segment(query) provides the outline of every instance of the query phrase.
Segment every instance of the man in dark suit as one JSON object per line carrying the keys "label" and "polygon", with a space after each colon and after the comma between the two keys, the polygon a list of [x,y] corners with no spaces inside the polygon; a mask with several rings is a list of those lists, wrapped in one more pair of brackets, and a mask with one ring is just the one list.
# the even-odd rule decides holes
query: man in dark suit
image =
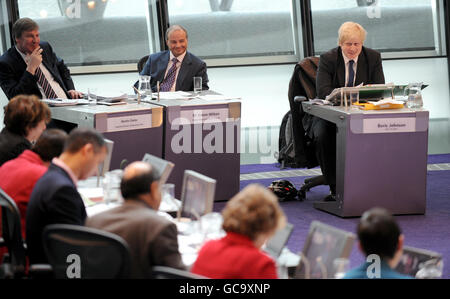
{"label": "man in dark suit", "polygon": [[[207,67],[205,62],[191,53],[187,51],[188,43],[188,35],[186,29],[178,25],[173,25],[166,31],[166,41],[169,51],[160,52],[150,55],[140,75],[147,75],[151,76],[151,89],[156,92],[158,80],[160,83],[160,91],[193,91],[193,77],[202,77],[202,90],[209,90],[208,84]],[[136,82],[135,87],[138,87]]]}
{"label": "man in dark suit", "polygon": [[99,163],[103,162],[107,153],[107,148],[104,140],[101,134],[92,129],[74,129],[70,134],[65,144],[63,153],[58,158],[54,158],[51,163],[48,170],[37,182],[31,194],[28,206],[26,220],[26,234],[29,257],[31,263],[46,263],[47,261],[42,242],[42,234],[45,227],[51,224],[65,224],[84,225],[86,217],[86,210],[82,199],[77,190],[77,181],[87,178],[95,173]]}
{"label": "man in dark suit", "polygon": [[[384,84],[385,82],[382,65],[381,55],[376,51],[363,46],[366,36],[366,32],[362,26],[356,23],[350,22],[346,22],[339,28],[339,38],[338,42],[339,46],[321,55],[319,65],[316,81],[317,97],[323,99],[328,95],[336,88],[348,86],[356,86],[362,84]],[[317,158],[323,174],[330,189],[331,193],[323,200],[328,201],[334,201],[336,189],[336,126],[332,123],[317,117],[308,117],[307,121],[304,120],[304,126],[310,137],[313,138]]]}
{"label": "man in dark suit", "polygon": [[185,269],[178,250],[177,231],[175,224],[157,213],[161,200],[161,195],[159,187],[159,175],[150,164],[143,162],[134,162],[125,169],[121,185],[121,190],[125,203],[120,206],[87,219],[86,226],[104,230],[121,236],[128,243],[130,250],[132,263],[131,278],[151,278],[151,266],[164,266],[181,269]]}
{"label": "man in dark suit", "polygon": [[29,18],[21,18],[14,23],[12,30],[16,45],[12,47],[0,57],[0,85],[9,100],[19,94],[33,94],[41,98],[78,98],[82,97],[82,93],[76,91],[68,69],[64,63],[64,61],[57,57],[49,43],[40,41],[39,30],[38,24]]}

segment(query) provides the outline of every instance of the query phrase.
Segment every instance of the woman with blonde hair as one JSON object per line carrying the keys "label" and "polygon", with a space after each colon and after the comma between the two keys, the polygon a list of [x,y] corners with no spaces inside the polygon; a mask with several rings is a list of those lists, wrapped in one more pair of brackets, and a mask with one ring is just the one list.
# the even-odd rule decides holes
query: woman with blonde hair
{"label": "woman with blonde hair", "polygon": [[227,235],[219,240],[208,241],[200,250],[198,257],[191,270],[194,273],[216,279],[278,279],[275,262],[270,257],[260,250],[261,246],[274,234],[276,230],[284,226],[286,222],[285,216],[278,203],[276,196],[272,192],[259,185],[253,184],[246,187],[229,201],[223,211],[223,228]]}

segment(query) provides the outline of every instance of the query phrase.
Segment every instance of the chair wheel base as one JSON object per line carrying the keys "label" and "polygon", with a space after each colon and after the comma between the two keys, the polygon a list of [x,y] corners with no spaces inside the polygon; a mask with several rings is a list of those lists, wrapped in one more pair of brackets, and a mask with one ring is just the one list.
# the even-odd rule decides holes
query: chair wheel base
{"label": "chair wheel base", "polygon": [[298,195],[297,193],[298,198],[300,201],[304,201],[306,198],[306,190],[303,189],[303,187],[302,185],[301,189],[298,190]]}

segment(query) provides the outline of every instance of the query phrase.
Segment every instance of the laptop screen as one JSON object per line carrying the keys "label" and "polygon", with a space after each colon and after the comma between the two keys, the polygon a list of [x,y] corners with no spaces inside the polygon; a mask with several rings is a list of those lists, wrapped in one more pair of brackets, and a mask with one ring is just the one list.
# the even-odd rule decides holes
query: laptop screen
{"label": "laptop screen", "polygon": [[179,217],[189,218],[195,220],[199,217],[211,212],[213,204],[216,181],[210,178],[193,171],[186,170],[184,176],[181,197],[182,204]]}
{"label": "laptop screen", "polygon": [[293,226],[291,223],[287,223],[285,227],[281,229],[278,230],[274,235],[266,244],[264,251],[268,253],[269,255],[275,259],[277,259],[280,255],[291,235],[293,230]]}
{"label": "laptop screen", "polygon": [[442,255],[436,252],[426,250],[412,247],[404,246],[403,251],[402,257],[397,265],[395,270],[400,273],[414,277],[416,276],[417,272],[421,269],[425,262],[434,260],[436,264],[442,260]]}
{"label": "laptop screen", "polygon": [[298,278],[309,278],[313,279],[328,278],[334,278],[334,274],[335,270],[333,264],[334,260],[338,258],[348,258],[350,254],[356,237],[353,233],[347,232],[329,225],[327,225],[318,221],[312,221],[309,232],[302,253],[303,255],[298,266],[297,267],[295,277]]}

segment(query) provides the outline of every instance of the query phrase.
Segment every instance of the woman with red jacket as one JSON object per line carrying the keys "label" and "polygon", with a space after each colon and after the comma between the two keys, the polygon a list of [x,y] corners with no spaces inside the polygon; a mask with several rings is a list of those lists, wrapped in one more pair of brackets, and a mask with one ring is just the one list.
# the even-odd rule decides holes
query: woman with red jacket
{"label": "woman with red jacket", "polygon": [[254,184],[248,186],[230,200],[223,211],[223,229],[227,232],[226,236],[220,239],[207,242],[201,249],[196,261],[191,269],[192,273],[215,279],[278,279],[276,265],[273,259],[260,250],[261,246],[280,228],[285,224],[285,217],[274,194],[262,186]]}

